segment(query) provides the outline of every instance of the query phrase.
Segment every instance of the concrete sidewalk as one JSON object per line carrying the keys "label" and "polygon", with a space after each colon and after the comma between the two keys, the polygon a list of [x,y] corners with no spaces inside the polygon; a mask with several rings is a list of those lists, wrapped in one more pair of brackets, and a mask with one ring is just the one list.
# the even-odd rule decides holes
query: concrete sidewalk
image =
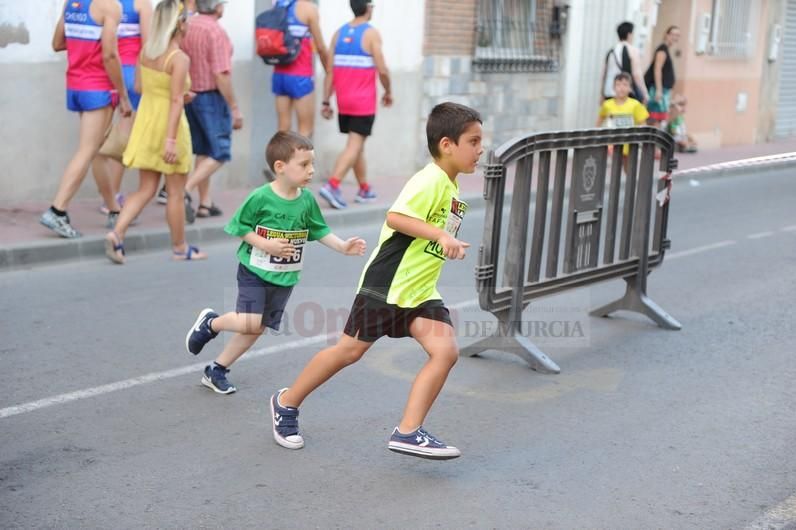
{"label": "concrete sidewalk", "polygon": [[[95,258],[104,254],[103,240],[106,216],[98,211],[102,200],[98,197],[93,199],[76,199],[70,206],[69,213],[74,226],[83,232],[84,237],[73,240],[61,239],[38,223],[39,216],[50,204],[45,201],[8,205],[0,204],[0,270],[79,259]],[[349,228],[359,224],[381,222],[387,209],[399,192],[408,176],[372,178],[371,182],[378,196],[377,200],[365,206],[352,201],[357,188],[351,175],[342,186],[349,206],[346,210],[334,210],[328,207],[323,199],[319,200],[329,225],[342,236],[351,235]],[[719,163],[796,151],[796,137],[784,141],[762,144],[729,147],[690,154],[678,153],[678,172]],[[140,215],[138,223],[130,229],[125,239],[125,247],[130,254],[144,250],[168,249],[170,245],[168,229],[165,222],[165,207],[153,201]],[[225,212],[222,217],[199,219],[185,230],[189,243],[197,245],[226,238],[222,227],[248,194],[251,189],[234,189],[214,193],[214,202]],[[462,198],[476,208],[483,205],[483,180],[480,174],[460,176],[459,181]],[[725,169],[700,172],[696,178],[704,178],[713,174],[727,174]],[[323,182],[313,182],[311,188],[315,194]],[[136,179],[134,172],[127,172],[125,179]],[[89,179],[84,186],[93,186]]]}

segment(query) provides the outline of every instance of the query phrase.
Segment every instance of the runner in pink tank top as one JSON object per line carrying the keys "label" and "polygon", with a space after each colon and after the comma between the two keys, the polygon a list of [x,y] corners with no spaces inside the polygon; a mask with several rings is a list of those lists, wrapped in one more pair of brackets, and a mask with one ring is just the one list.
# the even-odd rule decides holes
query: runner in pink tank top
{"label": "runner in pink tank top", "polygon": [[[71,225],[67,211],[68,205],[78,190],[87,172],[90,163],[103,143],[112,115],[114,106],[118,100],[122,115],[129,116],[132,110],[122,75],[117,46],[117,32],[123,10],[117,0],[66,0],[62,14],[56,26],[52,42],[54,51],[67,51],[67,70],[66,74],[67,94],[66,101],[68,109],[79,113],[80,119],[79,147],[63,173],[58,190],[50,208],[41,215],[40,223],[60,236],[66,238],[76,238],[82,235]],[[114,201],[112,197],[104,197],[106,201]]]}
{"label": "runner in pink tank top", "polygon": [[306,137],[311,137],[314,126],[314,78],[313,57],[315,48],[327,74],[331,68],[320,28],[318,8],[310,0],[275,0],[274,4],[288,7],[289,32],[293,35],[302,39],[300,52],[295,61],[287,65],[275,65],[272,77],[272,91],[275,96],[278,119],[278,130],[287,131],[291,129],[293,109],[297,116],[297,132]]}
{"label": "runner in pink tank top", "polygon": [[371,134],[376,112],[377,95],[376,84],[377,74],[385,92],[381,102],[388,108],[392,103],[389,72],[384,59],[380,34],[370,23],[374,5],[366,0],[351,0],[351,7],[355,17],[352,21],[342,26],[334,35],[331,47],[334,53],[332,78],[331,83],[326,81],[322,114],[327,119],[331,119],[333,113],[329,99],[334,90],[338,106],[338,122],[340,131],[349,135],[346,147],[338,157],[331,177],[318,193],[334,208],[341,209],[347,207],[340,188],[340,183],[352,167],[359,184],[359,189],[355,198],[355,202],[371,202],[377,197],[367,182],[364,148],[365,139]]}

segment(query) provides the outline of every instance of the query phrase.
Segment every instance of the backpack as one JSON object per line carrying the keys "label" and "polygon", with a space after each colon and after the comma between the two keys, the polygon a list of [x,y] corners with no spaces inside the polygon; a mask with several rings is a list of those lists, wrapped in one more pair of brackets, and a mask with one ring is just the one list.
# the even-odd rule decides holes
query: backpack
{"label": "backpack", "polygon": [[302,37],[296,37],[290,33],[288,18],[290,8],[295,4],[296,0],[292,0],[286,4],[278,3],[272,8],[260,13],[256,18],[255,29],[256,53],[269,65],[286,65],[292,63],[300,53]]}
{"label": "backpack", "polygon": [[631,89],[629,97],[641,101],[641,93],[632,76],[631,62],[627,46],[626,44],[622,49],[621,63],[614,52],[614,48],[613,48],[607,52],[605,59],[606,64],[609,60],[613,60],[615,64],[620,71],[631,75]]}

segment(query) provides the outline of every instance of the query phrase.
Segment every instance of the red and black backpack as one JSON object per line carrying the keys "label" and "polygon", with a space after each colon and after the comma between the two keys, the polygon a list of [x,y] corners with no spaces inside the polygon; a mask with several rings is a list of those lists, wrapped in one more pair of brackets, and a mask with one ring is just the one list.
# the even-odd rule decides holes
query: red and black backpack
{"label": "red and black backpack", "polygon": [[256,19],[255,29],[256,49],[258,55],[269,65],[284,65],[292,63],[300,52],[302,38],[291,34],[289,28],[289,10],[295,4],[296,0],[285,3],[280,1],[274,7],[259,14]]}

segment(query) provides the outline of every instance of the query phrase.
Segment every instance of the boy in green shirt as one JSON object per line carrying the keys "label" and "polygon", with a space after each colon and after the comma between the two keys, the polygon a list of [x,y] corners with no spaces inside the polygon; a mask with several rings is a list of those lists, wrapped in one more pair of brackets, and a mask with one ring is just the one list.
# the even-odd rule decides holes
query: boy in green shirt
{"label": "boy in green shirt", "polygon": [[314,147],[307,138],[292,132],[278,132],[271,139],[266,149],[266,160],[275,177],[274,181],[253,191],[238,209],[225,228],[225,232],[243,239],[237,253],[239,263],[237,275],[238,295],[235,311],[220,316],[210,308],[202,310],[186,337],[186,347],[190,353],[199,354],[204,346],[221,331],[230,331],[235,333],[215,362],[205,368],[202,384],[218,393],[229,394],[237,390],[225,377],[231,365],[249,349],[267,328],[278,331],[284,310],[294,285],[298,283],[303,263],[306,242],[316,240],[336,251],[346,255],[365,255],[365,241],[357,237],[342,240],[330,231],[311,192],[304,188],[314,175]]}
{"label": "boy in green shirt", "polygon": [[458,173],[473,173],[483,151],[481,117],[475,110],[455,103],[441,103],[431,111],[427,124],[428,148],[434,160],[409,180],[388,213],[376,248],[365,267],[344,333],[337,344],[318,353],[307,365],[290,388],[281,389],[271,397],[273,435],[278,444],[289,449],[299,449],[305,444],[298,428],[298,407],[309,394],[343,368],[355,362],[382,336],[415,338],[428,354],[428,360],[413,382],[401,422],[394,430],[388,444],[389,449],[399,453],[431,459],[450,459],[460,456],[459,450],[440,441],[421,426],[459,354],[451,319],[436,286],[445,259],[463,259],[468,245],[456,238],[467,205],[458,199]]}

